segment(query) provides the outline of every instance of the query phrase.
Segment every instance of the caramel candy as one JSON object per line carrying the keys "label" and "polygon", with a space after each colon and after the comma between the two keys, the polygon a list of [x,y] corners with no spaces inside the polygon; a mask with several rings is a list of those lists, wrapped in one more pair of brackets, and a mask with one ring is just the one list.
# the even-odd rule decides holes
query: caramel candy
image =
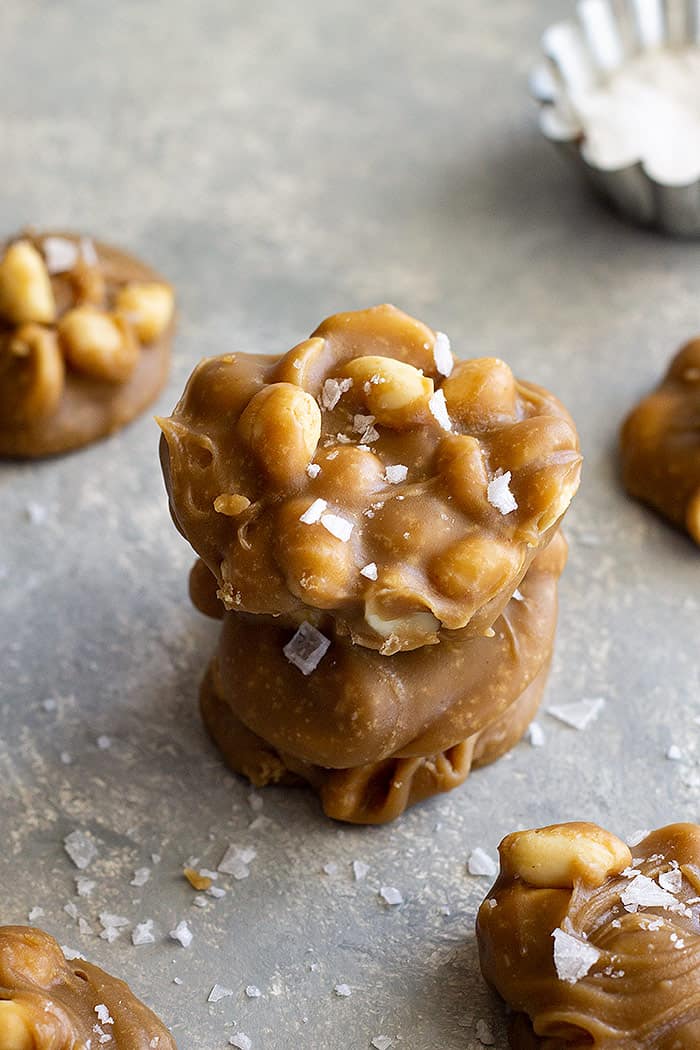
{"label": "caramel candy", "polygon": [[79,1050],[104,1044],[119,1050],[176,1050],[172,1036],[159,1019],[133,995],[126,984],[83,960],[67,962],[57,942],[45,932],[28,927],[0,926],[0,1046],[5,1050],[58,1050],[62,1048]]}
{"label": "caramel candy", "polygon": [[673,360],[659,387],[636,407],[624,424],[621,437],[623,478],[626,489],[633,496],[649,504],[676,525],[687,530],[696,543],[700,544],[700,340],[695,340],[684,347]]}
{"label": "caramel candy", "polygon": [[509,1041],[514,1050],[576,1050],[583,1047],[628,1050],[695,1050],[700,1042],[700,825],[674,824],[651,833],[632,849],[612,834],[590,823],[571,823],[511,834],[500,844],[500,875],[478,912],[477,931],[482,973],[513,1011]]}
{"label": "caramel candy", "polygon": [[72,234],[26,234],[8,243],[0,254],[0,456],[38,457],[74,449],[115,431],[143,411],[156,397],[167,377],[174,310],[173,290],[148,267],[120,250]]}
{"label": "caramel candy", "polygon": [[[386,656],[440,642],[449,631],[484,636],[498,618],[538,552],[549,543],[579,484],[581,460],[575,428],[564,407],[544,390],[515,379],[507,365],[495,359],[455,362],[434,331],[389,305],[328,318],[310,338],[280,358],[235,354],[206,360],[197,367],[172,417],[161,421],[163,465],[174,521],[215,576],[227,610],[283,618],[287,624],[331,616],[334,632]],[[368,565],[376,567],[376,576],[362,573]]]}
{"label": "caramel candy", "polygon": [[[429,646],[387,658],[332,632],[332,619],[319,622],[332,639],[312,673],[305,676],[284,655],[294,631],[267,617],[225,612],[218,650],[200,693],[204,721],[230,766],[259,786],[271,783],[298,784],[308,782],[318,791],[325,813],[332,818],[357,823],[381,823],[395,818],[409,805],[462,784],[472,768],[496,760],[519,740],[537,710],[547,675],[555,630],[557,581],[565,563],[566,545],[560,533],[532,564],[517,596],[507,606],[489,638],[457,632],[445,636],[439,646]],[[190,584],[193,600],[204,613],[217,613],[216,582],[200,560],[193,571]]]}

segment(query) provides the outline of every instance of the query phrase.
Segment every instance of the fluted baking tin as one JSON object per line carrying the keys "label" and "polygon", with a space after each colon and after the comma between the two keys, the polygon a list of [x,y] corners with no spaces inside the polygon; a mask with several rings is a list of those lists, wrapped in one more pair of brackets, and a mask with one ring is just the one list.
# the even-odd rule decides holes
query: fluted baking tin
{"label": "fluted baking tin", "polygon": [[622,213],[639,224],[654,227],[670,235],[684,237],[700,237],[700,177],[682,185],[663,182],[651,175],[642,159],[625,167],[608,169],[596,165],[585,153],[586,130],[572,103],[572,94],[601,85],[635,56],[660,49],[700,45],[700,0],[582,0],[577,5],[575,19],[555,24],[545,32],[542,42],[546,60],[532,72],[531,91],[541,105],[540,126],[547,139],[572,158],[596,189]]}

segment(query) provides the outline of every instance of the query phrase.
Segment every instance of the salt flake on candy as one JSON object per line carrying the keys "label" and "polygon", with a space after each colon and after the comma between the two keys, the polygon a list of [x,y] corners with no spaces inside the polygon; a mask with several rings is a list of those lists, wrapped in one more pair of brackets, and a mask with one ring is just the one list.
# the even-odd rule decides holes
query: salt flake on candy
{"label": "salt flake on candy", "polygon": [[322,516],[327,508],[327,501],[320,497],[312,502],[305,512],[300,516],[299,520],[305,524],[314,524],[320,521]]}
{"label": "salt flake on candy", "polygon": [[434,417],[442,428],[447,431],[452,431],[452,423],[449,417],[445,396],[443,390],[437,390],[430,396],[428,404],[431,412]]}
{"label": "salt flake on candy", "polygon": [[454,366],[454,362],[451,351],[451,345],[448,337],[444,332],[437,331],[433,350],[435,365],[438,372],[445,377],[449,377],[452,372]]}
{"label": "salt flake on candy", "polygon": [[324,513],[320,518],[321,523],[326,530],[332,535],[343,542],[348,542],[354,528],[354,524],[346,519],[338,515],[330,513]]}
{"label": "salt flake on candy", "polygon": [[673,894],[678,894],[682,891],[683,877],[682,872],[677,867],[668,871],[660,873],[658,877],[658,882],[662,889]]}
{"label": "salt flake on candy", "polygon": [[360,570],[360,574],[370,580],[376,581],[378,577],[378,571],[376,563],[372,562],[366,565]]}
{"label": "salt flake on candy", "polygon": [[283,648],[283,652],[288,661],[298,668],[306,677],[316,669],[330,647],[330,640],[305,620],[300,626],[292,638]]}
{"label": "salt flake on candy", "polygon": [[567,983],[573,984],[585,977],[600,958],[601,954],[594,946],[568,933],[558,927],[553,932],[552,936],[554,940],[554,962],[559,979]]}
{"label": "salt flake on candy", "polygon": [[385,479],[391,484],[398,484],[406,480],[408,473],[408,467],[402,464],[388,465],[385,470]]}
{"label": "salt flake on candy", "polygon": [[643,874],[638,874],[626,887],[620,895],[620,898],[627,911],[634,907],[650,907],[677,908],[679,903],[674,896],[651,879]]}
{"label": "salt flake on candy", "polygon": [[488,502],[498,510],[501,514],[505,516],[514,511],[519,507],[510,488],[510,483],[512,479],[512,474],[510,470],[504,473],[498,473],[489,483],[487,487],[487,496]]}

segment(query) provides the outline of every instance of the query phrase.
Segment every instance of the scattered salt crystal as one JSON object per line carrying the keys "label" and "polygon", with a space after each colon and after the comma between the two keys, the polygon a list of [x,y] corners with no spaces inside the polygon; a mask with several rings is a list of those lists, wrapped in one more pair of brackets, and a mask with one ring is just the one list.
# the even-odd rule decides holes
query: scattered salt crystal
{"label": "scattered salt crystal", "polygon": [[252,1050],[252,1040],[244,1032],[240,1032],[230,1037],[229,1042],[230,1045],[235,1047],[239,1050]]}
{"label": "scattered salt crystal", "polygon": [[152,919],[148,919],[143,922],[136,925],[132,932],[131,938],[133,946],[138,946],[150,943],[155,943],[155,937],[153,933],[153,929],[154,923]]}
{"label": "scattered salt crystal", "polygon": [[244,847],[242,848],[232,844],[228,846],[218,866],[218,871],[232,876],[239,881],[248,877],[250,873],[249,866],[258,854],[253,847]]}
{"label": "scattered salt crystal", "polygon": [[323,408],[327,410],[331,410],[336,407],[343,393],[347,392],[352,386],[352,379],[346,379],[339,381],[333,379],[327,379],[324,382],[321,392],[321,403]]}
{"label": "scattered salt crystal", "polygon": [[221,887],[211,886],[205,891],[207,895],[215,899],[219,899],[223,898],[226,894],[226,890]]}
{"label": "scattered salt crystal", "polygon": [[594,946],[558,928],[554,930],[552,936],[554,940],[554,962],[559,979],[570,984],[574,984],[581,979],[586,976],[599,959],[601,954]]}
{"label": "scattered salt crystal", "polygon": [[64,905],[63,911],[73,919],[77,921],[79,913],[76,904],[71,901]]}
{"label": "scattered salt crystal", "polygon": [[670,745],[666,753],[666,758],[671,761],[680,761],[682,758],[682,753],[680,748],[676,745]]}
{"label": "scattered salt crystal", "polygon": [[393,1040],[385,1035],[377,1035],[371,1041],[371,1046],[375,1048],[375,1050],[388,1050],[393,1044]]}
{"label": "scattered salt crystal", "polygon": [[255,812],[259,812],[263,809],[264,803],[263,797],[258,793],[254,791],[250,791],[247,798],[248,803],[251,809]]}
{"label": "scattered salt crystal", "polygon": [[76,891],[78,896],[83,897],[89,897],[92,893],[96,885],[96,881],[88,878],[85,876],[77,876],[75,880],[76,884]]}
{"label": "scattered salt crystal", "polygon": [[160,864],[161,860],[161,855],[157,853],[152,853],[151,856],[151,860],[154,865]]}
{"label": "scattered salt crystal", "polygon": [[233,990],[215,983],[210,992],[207,1001],[210,1003],[216,1003],[227,997],[231,997],[234,993]]}
{"label": "scattered salt crystal", "polygon": [[41,244],[42,252],[50,275],[68,272],[74,268],[79,258],[78,246],[72,241],[65,238],[48,236],[44,238]]}
{"label": "scattered salt crystal", "polygon": [[448,337],[444,332],[437,331],[433,351],[436,368],[439,373],[445,377],[449,377],[454,367],[454,362],[451,351],[451,345]]}
{"label": "scattered salt crystal", "polygon": [[467,864],[469,875],[493,878],[498,874],[498,863],[487,853],[481,847],[477,847],[470,853]]}
{"label": "scattered salt crystal", "polygon": [[401,464],[387,466],[385,470],[385,479],[391,484],[398,484],[406,480],[408,473],[408,467]]}
{"label": "scattered salt crystal", "polygon": [[65,851],[73,863],[78,869],[83,870],[88,867],[98,854],[97,848],[91,838],[83,831],[76,829],[67,836],[64,840],[64,847]]}
{"label": "scattered salt crystal", "polygon": [[334,991],[337,997],[348,997],[352,994],[350,986],[346,984],[343,983],[334,985]]}
{"label": "scattered salt crystal", "polygon": [[401,892],[397,888],[390,886],[381,886],[379,893],[380,897],[390,906],[396,906],[404,903],[404,898]]}
{"label": "scattered salt crystal", "polygon": [[182,979],[178,977],[174,977],[173,979],[173,983],[179,986],[183,984],[183,983]]}
{"label": "scattered salt crystal", "polygon": [[28,916],[28,921],[32,923],[43,917],[45,913],[43,908],[36,906],[29,911]]}
{"label": "scattered salt crystal", "polygon": [[128,918],[116,914],[103,911],[98,916],[101,925],[105,928],[121,929],[130,925],[130,921]]}
{"label": "scattered salt crystal", "polygon": [[676,894],[680,893],[682,889],[683,879],[681,869],[675,868],[668,871],[660,873],[658,877],[658,882],[661,888],[672,894]]}
{"label": "scattered salt crystal", "polygon": [[31,501],[26,505],[25,512],[27,518],[31,524],[42,524],[46,520],[48,512],[46,507],[35,502]]}
{"label": "scattered salt crystal", "polygon": [[525,601],[525,597],[517,587],[512,596],[513,599],[519,602]]}
{"label": "scattered salt crystal", "polygon": [[487,496],[488,502],[498,510],[504,516],[514,511],[519,507],[509,486],[512,479],[512,474],[510,470],[504,473],[497,473],[487,486]]}
{"label": "scattered salt crystal", "polygon": [[627,910],[639,907],[652,907],[673,908],[678,906],[678,902],[673,895],[645,875],[639,873],[625,888],[619,897]]}
{"label": "scattered salt crystal", "polygon": [[330,513],[323,513],[320,519],[321,523],[329,533],[343,542],[348,542],[354,528],[354,524],[346,519],[338,515]]}
{"label": "scattered salt crystal", "polygon": [[80,933],[84,936],[92,935],[93,931],[91,926],[89,922],[82,916],[78,916],[78,926]]}
{"label": "scattered salt crystal", "polygon": [[138,887],[144,886],[150,880],[151,870],[147,867],[142,867],[134,870],[134,875],[130,883],[131,886]]}
{"label": "scattered salt crystal", "polygon": [[314,524],[320,521],[327,507],[327,501],[323,499],[319,498],[312,502],[305,512],[300,516],[299,520],[305,524]]}
{"label": "scattered salt crystal", "polygon": [[170,931],[169,936],[172,939],[179,942],[184,948],[188,948],[192,944],[193,935],[186,920],[181,920],[174,929]]}
{"label": "scattered salt crystal", "polygon": [[77,950],[65,945],[61,945],[61,950],[64,956],[67,961],[72,961],[77,959],[84,960],[85,957]]}
{"label": "scattered salt crystal", "polygon": [[48,712],[54,712],[57,708],[57,701],[53,698],[47,698],[42,701],[42,706],[44,710]]}
{"label": "scattered salt crystal", "polygon": [[376,563],[372,562],[364,566],[360,571],[360,575],[361,575],[371,580],[376,581],[378,577],[378,571]]}
{"label": "scattered salt crystal", "polygon": [[96,742],[98,749],[103,750],[107,750],[111,748],[112,742],[110,736],[102,735],[98,737]]}
{"label": "scattered salt crystal", "polygon": [[104,928],[100,934],[100,938],[104,940],[109,944],[111,944],[118,939],[120,932],[118,928],[109,926]]}
{"label": "scattered salt crystal", "polygon": [[532,722],[528,728],[527,734],[530,745],[534,748],[538,748],[544,746],[545,742],[545,735],[543,729],[537,722]]}
{"label": "scattered salt crystal", "polygon": [[200,908],[204,908],[207,907],[207,902],[205,896],[198,895],[193,898],[192,902],[192,906]]}
{"label": "scattered salt crystal", "polygon": [[567,704],[558,705],[547,709],[547,713],[558,720],[577,730],[584,730],[598,717],[605,705],[605,700],[601,697],[591,699],[584,699]]}
{"label": "scattered salt crystal", "polygon": [[366,877],[371,867],[366,863],[360,860],[354,860],[352,863],[353,873],[355,881],[361,881]]}
{"label": "scattered salt crystal", "polygon": [[319,464],[311,463],[307,466],[306,471],[307,475],[312,479],[315,479],[321,473],[321,468]]}
{"label": "scattered salt crystal", "polygon": [[66,765],[70,765],[72,762],[72,757],[68,751],[62,751],[59,756],[62,764]]}
{"label": "scattered salt crystal", "polygon": [[283,648],[284,656],[306,676],[314,671],[330,647],[330,640],[309,623],[304,621],[291,639]]}
{"label": "scattered salt crystal", "polygon": [[253,985],[248,985],[245,989],[245,995],[249,998],[258,998],[262,995],[261,991],[257,986]]}
{"label": "scattered salt crystal", "polygon": [[376,417],[373,415],[355,414],[353,417],[353,431],[360,434],[364,434],[366,430],[374,425]]}
{"label": "scattered salt crystal", "polygon": [[482,1045],[489,1046],[494,1046],[496,1042],[495,1038],[491,1029],[487,1022],[482,1019],[476,1021],[475,1031],[476,1037]]}
{"label": "scattered salt crystal", "polygon": [[111,1016],[109,1010],[105,1004],[99,1004],[94,1007],[94,1011],[97,1015],[98,1020],[101,1025],[114,1025],[114,1020]]}
{"label": "scattered salt crystal", "polygon": [[335,876],[338,872],[338,867],[337,863],[333,862],[329,862],[324,864],[322,869],[324,873],[330,876]]}
{"label": "scattered salt crystal", "polygon": [[447,431],[452,431],[452,423],[449,417],[444,392],[441,390],[437,390],[431,396],[428,403],[432,414],[442,428]]}

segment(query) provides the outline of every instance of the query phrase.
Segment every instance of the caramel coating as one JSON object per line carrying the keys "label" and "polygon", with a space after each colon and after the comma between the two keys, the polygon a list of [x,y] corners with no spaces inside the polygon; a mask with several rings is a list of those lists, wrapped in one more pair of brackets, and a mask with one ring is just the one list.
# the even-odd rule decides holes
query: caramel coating
{"label": "caramel coating", "polygon": [[28,234],[8,243],[0,253],[0,456],[37,457],[68,451],[107,435],[130,421],[155,398],[166,378],[169,365],[174,306],[172,289],[143,263],[111,247],[69,234]]}
{"label": "caramel coating", "polygon": [[696,543],[700,544],[700,340],[694,340],[681,349],[674,359],[659,386],[635,408],[624,424],[621,436],[623,483],[630,495],[650,505],[676,525],[687,530]]}
{"label": "caramel coating", "polygon": [[[454,630],[483,636],[498,618],[538,551],[548,544],[578,485],[581,461],[574,424],[558,401],[542,389],[516,380],[505,363],[492,359],[458,363],[448,380],[437,370],[434,352],[437,333],[389,305],[328,318],[309,339],[279,358],[238,354],[206,360],[198,366],[171,418],[162,421],[162,460],[174,521],[215,576],[227,610],[284,618],[284,625],[331,615],[336,633],[387,656],[439,642]],[[494,503],[489,487],[509,472],[512,510]],[[238,514],[226,514],[221,496],[235,496],[250,501]],[[369,563],[378,566],[376,581],[360,574]]]}
{"label": "caramel coating", "polygon": [[84,960],[66,961],[57,942],[46,933],[30,927],[4,926],[0,928],[0,1046],[5,1050],[83,1050],[87,1047],[105,1044],[119,1050],[177,1050],[172,1037],[160,1020],[133,995],[126,984]]}
{"label": "caramel coating", "polygon": [[500,846],[501,868],[498,879],[478,912],[477,929],[482,974],[514,1011],[509,1037],[512,1050],[578,1050],[583,1047],[628,1050],[695,1050],[700,1041],[700,825],[679,823],[654,831],[630,850],[619,838],[592,824],[575,823],[510,834]]}
{"label": "caramel coating", "polygon": [[[560,533],[534,561],[521,586],[521,594],[509,603],[489,638],[448,633],[440,644],[394,655],[388,659],[333,632],[330,616],[319,623],[332,640],[329,650],[312,674],[304,678],[282,652],[294,631],[269,618],[226,612],[217,654],[201,691],[203,718],[229,764],[256,784],[309,782],[319,793],[325,813],[337,819],[360,823],[379,823],[396,818],[408,805],[464,782],[471,768],[494,760],[516,743],[536,711],[546,679],[555,628],[557,580],[566,560],[566,545]],[[223,608],[216,598],[216,582],[202,561],[195,564],[190,583],[193,600],[204,613],[222,615]]]}

